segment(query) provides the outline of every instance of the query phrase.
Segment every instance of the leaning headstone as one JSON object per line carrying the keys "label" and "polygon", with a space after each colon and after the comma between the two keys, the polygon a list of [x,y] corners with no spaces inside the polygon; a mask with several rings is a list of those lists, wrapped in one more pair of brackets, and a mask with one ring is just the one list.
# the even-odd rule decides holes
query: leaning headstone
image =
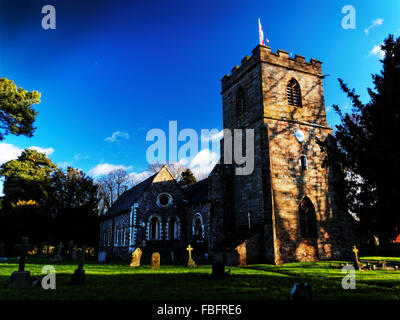
{"label": "leaning headstone", "polygon": [[290,300],[295,301],[301,301],[312,300],[312,295],[311,286],[307,283],[296,283],[290,293]]}
{"label": "leaning headstone", "polygon": [[238,267],[247,266],[247,254],[246,241],[244,241],[244,242],[237,246],[235,249],[238,255]]}
{"label": "leaning headstone", "polygon": [[5,247],[4,243],[0,243],[0,262],[4,262],[8,260],[7,259],[5,252]]}
{"label": "leaning headstone", "polygon": [[85,282],[85,271],[83,268],[85,263],[85,259],[86,251],[87,246],[83,245],[81,250],[79,262],[78,269],[75,270],[74,273],[71,278],[70,283],[72,285],[83,285]]}
{"label": "leaning headstone", "polygon": [[189,252],[189,258],[187,266],[190,267],[197,267],[197,266],[194,260],[192,259],[191,252],[194,249],[191,246],[190,244],[186,250]]}
{"label": "leaning headstone", "polygon": [[63,246],[63,243],[61,242],[58,247],[58,251],[56,255],[51,259],[51,261],[56,262],[62,262],[62,258],[61,254]]}
{"label": "leaning headstone", "polygon": [[23,237],[20,245],[16,245],[17,249],[21,250],[20,251],[19,266],[18,271],[13,272],[11,276],[10,280],[8,284],[8,288],[25,288],[30,286],[31,282],[30,271],[26,271],[25,268],[26,255],[28,246],[29,246],[28,241],[28,237]]}
{"label": "leaning headstone", "polygon": [[157,252],[156,252],[152,254],[151,263],[151,268],[154,269],[159,269],[160,267],[160,254]]}
{"label": "leaning headstone", "polygon": [[224,262],[220,261],[219,261],[212,263],[212,278],[217,280],[218,279],[223,279],[225,275],[225,266]]}
{"label": "leaning headstone", "polygon": [[142,254],[142,250],[140,248],[136,248],[132,253],[132,258],[130,266],[133,267],[138,267],[140,266],[140,262]]}

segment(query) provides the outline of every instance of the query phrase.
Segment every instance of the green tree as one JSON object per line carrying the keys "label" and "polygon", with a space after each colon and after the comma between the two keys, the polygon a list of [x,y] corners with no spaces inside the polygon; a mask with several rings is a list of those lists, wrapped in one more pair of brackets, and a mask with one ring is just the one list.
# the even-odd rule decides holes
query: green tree
{"label": "green tree", "polygon": [[357,229],[362,236],[377,244],[389,243],[400,230],[400,215],[396,209],[400,195],[400,168],[399,164],[400,152],[400,39],[395,40],[390,34],[381,47],[385,55],[382,61],[382,73],[373,75],[374,89],[368,89],[370,101],[364,105],[354,90],[350,90],[343,80],[339,79],[340,85],[351,101],[353,107],[350,113],[343,114],[338,106],[333,106],[340,117],[341,121],[340,125],[336,126],[335,135],[335,144],[328,141],[321,143],[323,150],[327,151],[326,164],[332,165],[333,170],[341,179],[337,180],[336,188],[344,206],[358,217]]}
{"label": "green tree", "polygon": [[6,162],[0,168],[0,175],[4,176],[4,192],[5,196],[3,202],[4,206],[10,207],[13,203],[14,205],[20,200],[25,201],[32,200],[36,201],[40,206],[44,205],[46,201],[51,183],[51,175],[58,167],[44,154],[31,149],[25,149],[17,159]]}
{"label": "green tree", "polygon": [[38,113],[32,108],[32,105],[40,103],[41,94],[36,91],[29,92],[20,87],[19,89],[13,81],[3,77],[0,77],[0,141],[4,139],[6,135],[10,134],[17,135],[24,135],[31,138],[36,127],[32,126]]}
{"label": "green tree", "polygon": [[55,220],[55,233],[53,237],[59,239],[57,240],[66,242],[72,239],[76,242],[96,245],[98,241],[99,221],[97,208],[99,200],[98,197],[98,186],[94,184],[93,180],[80,170],[69,167],[65,173],[61,170],[57,170],[52,177],[52,187],[51,200],[52,206],[51,210]]}
{"label": "green tree", "polygon": [[186,170],[181,173],[181,177],[179,183],[183,186],[188,186],[193,184],[197,182],[197,181],[191,170],[188,167]]}
{"label": "green tree", "polygon": [[45,154],[29,149],[25,149],[17,160],[12,160],[2,165],[0,169],[0,174],[4,176],[4,188],[3,209],[0,215],[0,240],[11,244],[24,236],[29,236],[31,240],[37,243],[46,240],[67,242],[72,239],[77,242],[95,245],[98,240],[98,217],[97,210],[98,200],[97,196],[98,190],[92,179],[79,170],[68,168],[66,172],[61,171]]}

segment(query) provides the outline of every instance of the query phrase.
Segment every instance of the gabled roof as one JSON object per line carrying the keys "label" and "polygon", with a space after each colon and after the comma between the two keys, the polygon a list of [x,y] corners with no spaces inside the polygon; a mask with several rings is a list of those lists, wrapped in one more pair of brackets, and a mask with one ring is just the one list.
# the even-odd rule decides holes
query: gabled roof
{"label": "gabled roof", "polygon": [[200,181],[185,188],[184,190],[188,198],[195,204],[197,204],[208,201],[208,178],[207,178]]}
{"label": "gabled roof", "polygon": [[135,202],[143,193],[153,181],[155,177],[158,173],[155,174],[128,190],[123,193],[115,202],[112,206],[110,210],[104,215],[108,216],[113,215],[126,211],[130,210],[131,207]]}

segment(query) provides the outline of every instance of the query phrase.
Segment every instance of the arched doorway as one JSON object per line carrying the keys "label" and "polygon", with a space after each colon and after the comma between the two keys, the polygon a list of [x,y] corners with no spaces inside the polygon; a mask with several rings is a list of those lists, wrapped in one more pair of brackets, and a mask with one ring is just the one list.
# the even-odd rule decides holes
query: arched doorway
{"label": "arched doorway", "polygon": [[316,215],[315,208],[311,200],[307,196],[300,202],[299,209],[299,215],[300,235],[302,238],[311,239],[317,239],[318,236],[317,227]]}
{"label": "arched doorway", "polygon": [[307,196],[299,203],[299,239],[295,253],[297,261],[308,262],[315,261],[319,259],[318,245],[318,234],[316,214],[315,208],[311,200]]}

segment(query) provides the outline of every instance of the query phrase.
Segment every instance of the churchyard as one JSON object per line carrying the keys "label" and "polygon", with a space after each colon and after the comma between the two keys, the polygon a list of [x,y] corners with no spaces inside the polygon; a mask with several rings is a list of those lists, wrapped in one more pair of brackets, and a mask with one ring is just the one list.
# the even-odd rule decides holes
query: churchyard
{"label": "churchyard", "polygon": [[[85,278],[81,285],[71,285],[71,278],[78,269],[79,260],[65,259],[61,262],[53,261],[49,258],[28,256],[24,270],[29,270],[32,277],[38,277],[39,281],[34,287],[22,288],[8,288],[11,274],[19,269],[19,259],[11,257],[0,263],[0,300],[32,300],[63,300],[67,299],[76,300],[128,299],[141,300],[211,300],[215,299],[236,300],[288,300],[292,289],[295,283],[306,282],[311,285],[313,300],[368,300],[373,299],[398,300],[400,287],[400,271],[392,270],[374,270],[356,271],[356,289],[343,290],[341,281],[345,275],[340,267],[341,262],[290,263],[280,266],[261,264],[238,267],[225,267],[226,274],[224,279],[216,280],[212,278],[212,265],[203,265],[196,260],[197,267],[188,268],[182,265],[163,265],[163,256],[158,261],[160,268],[152,268],[150,258],[142,258],[139,267],[131,267],[129,261],[122,261],[98,263],[96,257],[87,258],[83,266]],[[47,265],[52,265],[56,272],[56,289],[43,290],[41,280],[46,274],[42,273],[42,268]],[[400,263],[400,258],[361,257],[361,261],[366,260],[384,260],[388,262]]]}

